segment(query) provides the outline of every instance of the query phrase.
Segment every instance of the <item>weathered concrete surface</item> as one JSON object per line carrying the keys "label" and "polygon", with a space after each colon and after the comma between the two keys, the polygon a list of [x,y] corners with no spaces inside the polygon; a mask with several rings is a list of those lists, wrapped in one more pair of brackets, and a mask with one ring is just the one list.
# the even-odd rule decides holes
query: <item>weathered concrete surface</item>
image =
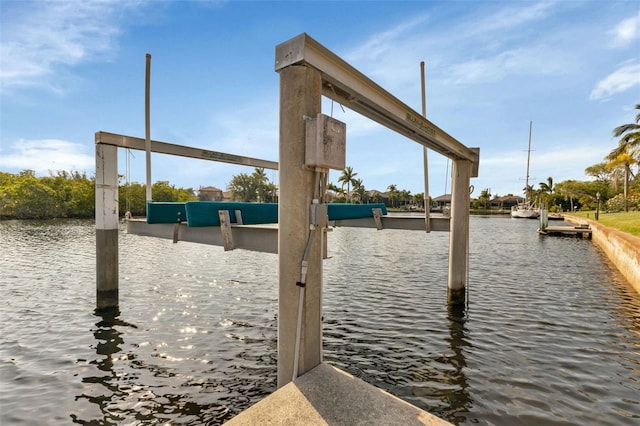
{"label": "weathered concrete surface", "polygon": [[302,376],[284,386],[263,400],[241,413],[225,424],[232,426],[255,425],[329,425],[334,426],[343,425],[347,426],[358,425],[397,425],[401,426],[422,425],[449,425],[451,424],[387,393],[328,364],[322,363]]}
{"label": "weathered concrete surface", "polygon": [[592,228],[592,239],[605,253],[610,260],[634,288],[640,294],[640,238],[605,226],[596,221],[587,219],[568,216],[564,218],[572,223],[587,224]]}

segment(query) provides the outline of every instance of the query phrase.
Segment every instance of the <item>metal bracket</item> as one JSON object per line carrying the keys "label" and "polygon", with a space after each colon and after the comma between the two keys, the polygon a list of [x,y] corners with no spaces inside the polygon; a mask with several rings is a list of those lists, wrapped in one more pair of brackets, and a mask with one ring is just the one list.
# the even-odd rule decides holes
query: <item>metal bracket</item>
{"label": "metal bracket", "polygon": [[382,219],[381,221],[382,215],[382,209],[380,208],[372,208],[373,218],[376,225],[377,230],[382,230]]}
{"label": "metal bracket", "polygon": [[317,228],[328,228],[328,208],[327,204],[310,204],[310,226]]}
{"label": "metal bracket", "polygon": [[177,212],[177,222],[174,226],[173,233],[173,243],[176,244],[179,240],[179,231],[181,220],[182,222],[181,216],[181,212]]}
{"label": "metal bracket", "polygon": [[230,214],[228,210],[219,210],[218,213],[219,214],[220,226],[223,241],[224,251],[234,250],[234,247],[231,226]]}
{"label": "metal bracket", "polygon": [[173,235],[173,242],[174,244],[178,242],[179,238],[179,234],[180,222],[174,224]]}

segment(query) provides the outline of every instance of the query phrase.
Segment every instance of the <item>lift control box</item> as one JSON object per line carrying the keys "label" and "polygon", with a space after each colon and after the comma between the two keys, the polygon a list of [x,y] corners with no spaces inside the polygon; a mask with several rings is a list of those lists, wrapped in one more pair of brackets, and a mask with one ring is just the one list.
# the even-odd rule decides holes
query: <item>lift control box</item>
{"label": "lift control box", "polygon": [[313,168],[320,168],[340,170],[344,170],[346,165],[346,124],[329,116],[323,114],[319,114],[314,118],[305,118],[306,124],[305,166]]}

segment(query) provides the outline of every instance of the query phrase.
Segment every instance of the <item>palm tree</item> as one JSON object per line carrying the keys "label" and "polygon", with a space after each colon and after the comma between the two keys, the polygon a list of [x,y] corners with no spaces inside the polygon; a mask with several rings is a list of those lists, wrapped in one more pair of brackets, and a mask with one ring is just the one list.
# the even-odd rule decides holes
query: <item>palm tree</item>
{"label": "palm tree", "polygon": [[389,198],[392,207],[395,207],[395,201],[396,201],[398,197],[398,193],[397,186],[396,184],[390,184],[387,188],[387,190],[389,194]]}
{"label": "palm tree", "polygon": [[419,207],[417,208],[425,207],[424,200],[424,193],[418,193],[414,195],[414,203]]}
{"label": "palm tree", "polygon": [[353,193],[356,194],[358,202],[361,203],[365,203],[367,194],[365,187],[364,187],[362,179],[354,179],[353,182]]}
{"label": "palm tree", "polygon": [[533,185],[527,185],[523,188],[524,194],[525,192],[525,197],[527,201],[533,203],[534,201],[534,190]]}
{"label": "palm tree", "polygon": [[612,151],[606,158],[609,160],[609,164],[614,168],[621,167],[624,173],[623,186],[623,194],[625,211],[628,211],[627,201],[629,181],[633,175],[631,168],[632,165],[640,163],[640,161],[637,159],[638,153],[633,151],[640,151],[640,149],[631,148],[627,145],[626,151],[621,152],[617,149]]}
{"label": "palm tree", "polygon": [[553,194],[554,190],[555,190],[552,177],[548,177],[546,184],[545,182],[541,182],[539,183],[540,191],[544,199],[543,201],[545,205],[549,195]]}
{"label": "palm tree", "polygon": [[481,193],[478,198],[478,203],[482,205],[485,210],[487,209],[487,204],[490,203],[491,195],[490,190],[491,189],[487,188],[481,191]]}
{"label": "palm tree", "polygon": [[268,178],[263,168],[256,168],[251,176],[253,178],[256,191],[256,197],[258,202],[264,202],[268,195],[269,189],[267,185],[268,181]]}
{"label": "palm tree", "polygon": [[545,182],[543,182],[539,183],[540,189],[544,192],[549,194],[553,194],[555,187],[554,189],[553,178],[548,176],[546,184]]}
{"label": "palm tree", "polygon": [[[618,147],[611,151],[606,158],[611,166],[622,166],[624,170],[624,187],[623,194],[625,207],[625,211],[628,211],[627,201],[629,180],[633,174],[631,171],[631,165],[636,164],[640,164],[640,112],[636,116],[635,123],[620,125],[613,130],[613,137],[622,137],[619,141]],[[640,110],[640,104],[636,104],[634,108]]]}
{"label": "palm tree", "polygon": [[401,202],[403,206],[406,206],[407,202],[409,202],[411,198],[411,192],[407,190],[401,190],[399,193],[399,197]]}
{"label": "palm tree", "polygon": [[358,174],[353,171],[352,167],[348,166],[343,170],[342,175],[338,178],[338,182],[342,182],[342,189],[346,183],[347,187],[346,193],[347,195],[347,199],[350,203],[351,199],[350,186],[354,183],[355,177]]}
{"label": "palm tree", "polygon": [[344,189],[338,186],[331,182],[330,181],[327,185],[327,192],[330,191],[334,193],[333,199],[335,199],[343,195],[344,195]]}
{"label": "palm tree", "polygon": [[[622,153],[630,149],[640,146],[640,112],[636,116],[635,123],[626,124],[616,127],[613,131],[613,137],[621,137],[618,148],[613,151],[618,151],[618,154]],[[640,104],[636,104],[634,109],[640,110]]]}

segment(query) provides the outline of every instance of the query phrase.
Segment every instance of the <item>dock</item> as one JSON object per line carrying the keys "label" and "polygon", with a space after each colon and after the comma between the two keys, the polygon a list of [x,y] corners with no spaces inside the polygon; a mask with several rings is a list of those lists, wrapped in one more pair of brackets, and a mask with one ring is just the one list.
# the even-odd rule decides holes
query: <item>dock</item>
{"label": "dock", "polygon": [[592,229],[587,225],[576,225],[566,224],[568,225],[549,226],[542,228],[538,229],[538,233],[542,235],[565,236],[572,236],[585,238],[585,237],[590,239],[592,235]]}
{"label": "dock", "polygon": [[[149,135],[148,112],[146,139],[100,131],[95,133],[96,267],[96,306],[98,310],[118,308],[119,299],[119,259],[118,244],[119,224],[118,148],[146,151],[147,185],[147,220],[127,220],[127,232],[164,238],[223,246],[225,251],[239,248],[278,254],[277,391],[231,420],[229,424],[308,424],[329,425],[382,424],[387,425],[448,424],[434,416],[323,362],[322,328],[323,260],[326,256],[326,235],[333,226],[371,227],[377,229],[413,229],[425,232],[442,231],[449,233],[447,304],[457,307],[466,307],[469,254],[469,231],[470,179],[478,176],[480,149],[467,147],[385,90],[308,35],[304,33],[276,46],[275,71],[280,75],[279,132],[279,158],[277,162],[152,140]],[[322,112],[323,96],[451,160],[451,214],[447,217],[389,217],[384,204],[350,205],[330,203],[325,199],[329,170],[344,170],[346,165],[346,124]],[[154,201],[151,192],[151,152],[190,158],[277,170],[279,174],[278,203],[228,203],[205,201],[179,203]]]}

